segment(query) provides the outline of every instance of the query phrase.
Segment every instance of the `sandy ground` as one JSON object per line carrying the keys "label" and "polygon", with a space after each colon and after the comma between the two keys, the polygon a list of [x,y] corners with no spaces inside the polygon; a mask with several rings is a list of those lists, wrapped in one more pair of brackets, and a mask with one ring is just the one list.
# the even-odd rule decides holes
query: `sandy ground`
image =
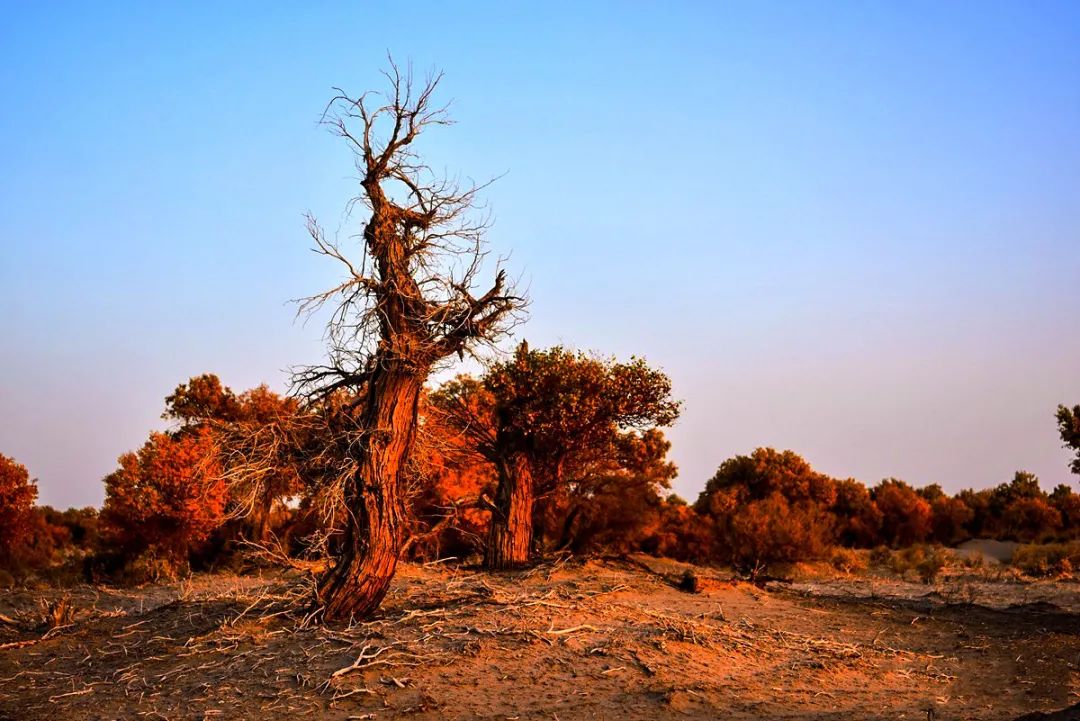
{"label": "sandy ground", "polygon": [[1017,542],[988,539],[971,539],[962,543],[953,550],[960,555],[972,558],[981,557],[985,562],[1000,563],[1006,563],[1010,562],[1019,545]]}
{"label": "sandy ground", "polygon": [[124,590],[83,587],[69,591],[76,612],[70,624],[48,632],[39,626],[41,597],[60,599],[59,591],[15,591],[0,597],[0,720],[46,719],[506,719],[1011,719],[1032,711],[1058,709],[1080,701],[1080,583],[1042,584],[1037,599],[1030,585],[998,583],[1001,589],[966,602],[946,588],[861,579],[762,587],[728,581],[722,573],[699,570],[701,592],[682,592],[671,584],[685,567],[643,558],[654,571],[623,561],[570,562],[499,575],[439,566],[403,566],[378,619],[352,626],[311,624],[297,600],[304,589],[300,575],[256,577],[198,576],[188,583]]}

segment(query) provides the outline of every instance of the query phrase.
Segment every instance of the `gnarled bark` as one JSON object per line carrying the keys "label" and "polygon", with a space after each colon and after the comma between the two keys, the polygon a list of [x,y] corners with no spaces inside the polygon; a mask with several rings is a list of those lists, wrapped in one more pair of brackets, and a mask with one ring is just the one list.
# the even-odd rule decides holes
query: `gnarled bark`
{"label": "gnarled bark", "polygon": [[517,454],[511,458],[498,462],[499,483],[496,492],[485,558],[485,566],[490,569],[507,569],[521,566],[529,562],[533,531],[534,482],[531,468],[524,454]]}
{"label": "gnarled bark", "polygon": [[467,219],[477,188],[460,189],[451,182],[434,178],[411,146],[426,127],[449,124],[444,109],[430,105],[440,76],[432,77],[419,89],[391,63],[391,87],[380,106],[370,93],[354,99],[342,94],[332,100],[323,121],[352,146],[361,177],[362,200],[372,212],[363,232],[365,261],[353,262],[309,217],[309,229],[318,252],[341,262],[348,274],[340,285],[303,301],[302,308],[314,312],[329,302],[336,307],[327,328],[330,363],[305,370],[293,380],[300,391],[321,399],[341,389],[356,391],[363,402],[362,411],[338,441],[354,467],[343,488],[346,522],[344,544],[337,563],[319,582],[319,598],[327,619],[355,619],[367,616],[379,606],[393,577],[403,540],[401,476],[414,438],[420,391],[433,365],[450,354],[462,355],[477,342],[493,341],[522,302],[504,291],[505,273],[500,271],[489,290],[477,298],[472,291],[481,260],[484,223]]}
{"label": "gnarled bark", "polygon": [[400,476],[413,441],[419,397],[425,373],[379,371],[373,377],[362,426],[366,429],[358,450],[362,462],[346,488],[346,504],[351,512],[346,528],[345,542],[336,564],[320,581],[319,595],[326,617],[342,619],[364,618],[378,608],[388,589],[395,571],[403,541],[403,504],[400,491]]}

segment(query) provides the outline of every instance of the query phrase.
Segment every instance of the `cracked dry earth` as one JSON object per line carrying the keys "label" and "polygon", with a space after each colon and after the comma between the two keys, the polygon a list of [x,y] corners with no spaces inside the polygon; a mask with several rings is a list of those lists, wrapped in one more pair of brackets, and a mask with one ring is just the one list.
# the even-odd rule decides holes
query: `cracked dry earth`
{"label": "cracked dry earth", "polygon": [[[258,576],[197,576],[185,584],[152,586],[131,590],[83,587],[62,591],[12,591],[0,597],[0,720],[70,719],[561,719],[1012,719],[1031,711],[1059,709],[1080,700],[1080,619],[1075,605],[1046,603],[993,607],[951,603],[915,585],[910,596],[869,594],[871,579],[831,582],[826,593],[809,586],[760,588],[726,580],[722,573],[698,568],[700,593],[683,593],[670,583],[686,566],[644,558],[637,561],[573,561],[505,575],[441,566],[403,565],[377,619],[351,626],[312,624],[302,604],[305,580],[298,572]],[[71,623],[48,631],[39,628],[42,596],[53,601],[67,594],[76,610]],[[1080,599],[1078,584],[1062,583],[1054,591],[1066,599]]]}

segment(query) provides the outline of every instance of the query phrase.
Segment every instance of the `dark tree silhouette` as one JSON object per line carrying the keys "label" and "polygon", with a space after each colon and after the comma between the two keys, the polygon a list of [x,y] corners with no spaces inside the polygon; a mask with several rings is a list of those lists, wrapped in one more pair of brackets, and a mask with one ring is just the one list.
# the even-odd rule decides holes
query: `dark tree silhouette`
{"label": "dark tree silhouette", "polygon": [[1075,457],[1070,463],[1070,468],[1073,473],[1080,474],[1080,404],[1070,409],[1064,405],[1059,405],[1056,415],[1060,436],[1064,446],[1072,449],[1075,453]]}
{"label": "dark tree silhouette", "polygon": [[339,423],[353,465],[343,491],[346,519],[341,553],[335,565],[321,578],[318,591],[326,618],[363,618],[375,610],[383,599],[396,568],[404,531],[401,477],[414,438],[421,388],[435,365],[450,355],[463,355],[479,343],[491,342],[507,330],[524,303],[508,288],[504,271],[499,271],[489,291],[475,296],[472,289],[481,264],[487,220],[472,218],[478,187],[464,188],[435,176],[416,154],[415,142],[426,129],[450,124],[445,108],[432,101],[442,75],[433,75],[420,85],[391,62],[386,95],[367,93],[355,98],[341,92],[329,102],[322,121],[350,146],[360,178],[361,193],[356,200],[371,212],[362,232],[364,256],[353,259],[309,216],[308,228],[317,252],[339,262],[346,272],[341,284],[301,302],[302,313],[332,307],[327,327],[328,363],[299,371],[293,379],[296,392],[312,401],[342,389],[356,392],[356,402],[344,409],[352,423]]}

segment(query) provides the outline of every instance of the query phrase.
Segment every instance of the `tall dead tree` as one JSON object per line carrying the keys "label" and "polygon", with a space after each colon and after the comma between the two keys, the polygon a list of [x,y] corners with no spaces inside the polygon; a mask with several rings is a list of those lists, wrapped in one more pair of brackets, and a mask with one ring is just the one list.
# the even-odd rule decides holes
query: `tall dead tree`
{"label": "tall dead tree", "polygon": [[293,380],[297,392],[313,400],[346,388],[357,394],[351,424],[338,424],[351,437],[342,439],[354,464],[343,491],[346,516],[342,550],[334,566],[321,578],[318,591],[325,618],[364,618],[379,606],[394,574],[403,540],[402,472],[415,436],[420,391],[431,370],[442,360],[498,338],[516,318],[524,303],[507,286],[505,272],[500,270],[488,292],[475,295],[472,290],[484,256],[483,236],[488,222],[473,215],[478,186],[464,187],[435,175],[417,156],[414,143],[427,128],[450,124],[445,107],[432,104],[441,75],[430,76],[421,84],[415,84],[410,70],[403,72],[391,62],[386,94],[367,93],[353,98],[340,90],[328,105],[322,121],[350,145],[360,177],[361,192],[357,198],[371,212],[362,233],[364,255],[354,261],[310,216],[308,226],[316,251],[341,263],[347,273],[341,284],[303,301],[301,311],[314,312],[326,306],[333,308],[327,325],[328,363],[300,371]]}

